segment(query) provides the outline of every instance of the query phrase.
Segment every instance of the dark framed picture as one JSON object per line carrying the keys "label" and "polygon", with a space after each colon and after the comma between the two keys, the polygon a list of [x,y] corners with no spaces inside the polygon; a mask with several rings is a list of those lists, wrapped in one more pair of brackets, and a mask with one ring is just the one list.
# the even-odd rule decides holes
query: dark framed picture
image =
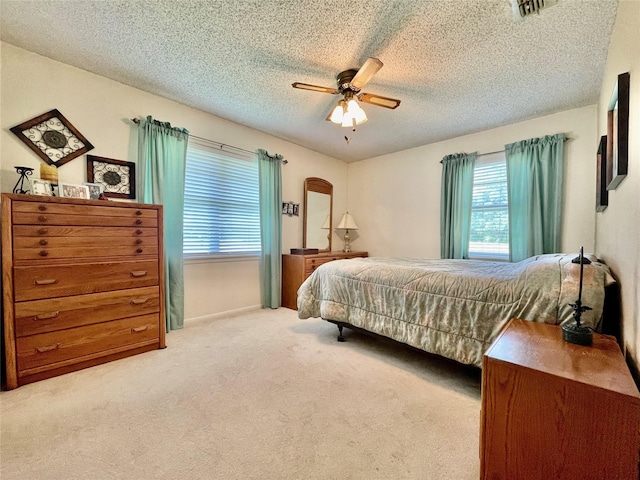
{"label": "dark framed picture", "polygon": [[629,127],[629,103],[630,75],[628,72],[619,75],[609,104],[607,120],[608,120],[607,136],[608,140],[607,157],[607,190],[614,190],[622,181],[626,177],[628,170],[628,149]]}
{"label": "dark framed picture", "polygon": [[291,202],[283,202],[282,205],[282,214],[285,214],[289,216],[299,216],[299,204],[298,204]]}
{"label": "dark framed picture", "polygon": [[602,212],[607,208],[608,204],[607,175],[607,135],[601,137],[599,147],[597,153],[597,171],[596,194],[596,212]]}
{"label": "dark framed picture", "polygon": [[136,195],[135,180],[135,163],[89,155],[87,157],[87,182],[103,185],[103,195],[106,197],[135,199]]}
{"label": "dark framed picture", "polygon": [[41,158],[50,165],[60,166],[93,149],[93,146],[58,110],[54,109],[10,129],[14,134]]}

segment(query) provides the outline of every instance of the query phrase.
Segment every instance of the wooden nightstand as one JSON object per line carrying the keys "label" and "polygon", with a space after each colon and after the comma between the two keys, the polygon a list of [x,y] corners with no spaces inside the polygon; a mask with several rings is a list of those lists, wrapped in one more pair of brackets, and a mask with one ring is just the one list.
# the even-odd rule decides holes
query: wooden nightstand
{"label": "wooden nightstand", "polygon": [[310,255],[296,255],[282,254],[282,287],[281,302],[282,306],[292,309],[297,310],[297,291],[306,278],[310,276],[316,268],[325,263],[336,260],[347,259],[359,257],[368,257],[368,252],[326,252]]}
{"label": "wooden nightstand", "polygon": [[563,342],[559,326],[512,319],[483,357],[481,430],[480,435],[481,479],[492,480],[549,479],[583,479],[637,480],[640,455],[640,396],[614,337],[595,334],[592,347],[586,347]]}

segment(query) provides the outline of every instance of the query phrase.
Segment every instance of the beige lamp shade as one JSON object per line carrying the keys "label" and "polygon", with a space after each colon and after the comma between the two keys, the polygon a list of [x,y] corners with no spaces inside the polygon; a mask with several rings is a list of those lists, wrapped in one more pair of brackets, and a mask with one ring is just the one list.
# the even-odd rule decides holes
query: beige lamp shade
{"label": "beige lamp shade", "polygon": [[340,221],[336,227],[338,229],[345,229],[356,230],[359,228],[358,227],[354,220],[352,216],[349,212],[345,212],[340,220]]}
{"label": "beige lamp shade", "polygon": [[321,228],[324,229],[329,229],[331,228],[330,221],[330,215],[327,215],[325,219]]}

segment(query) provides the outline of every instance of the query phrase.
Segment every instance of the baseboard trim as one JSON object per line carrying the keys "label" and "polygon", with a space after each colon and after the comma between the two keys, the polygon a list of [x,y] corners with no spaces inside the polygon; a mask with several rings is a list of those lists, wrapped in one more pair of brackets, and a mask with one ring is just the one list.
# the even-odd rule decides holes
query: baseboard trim
{"label": "baseboard trim", "polygon": [[221,318],[232,317],[240,315],[249,312],[261,309],[261,305],[251,305],[253,306],[244,307],[237,309],[220,312],[197,317],[185,318],[185,323],[192,323],[200,321],[208,321],[217,319]]}

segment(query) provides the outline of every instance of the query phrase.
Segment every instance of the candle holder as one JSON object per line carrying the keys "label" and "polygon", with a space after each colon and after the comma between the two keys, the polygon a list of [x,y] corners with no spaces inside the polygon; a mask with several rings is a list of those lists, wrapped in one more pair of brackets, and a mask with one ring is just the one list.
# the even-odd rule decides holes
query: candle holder
{"label": "candle holder", "polygon": [[[29,167],[15,166],[16,171],[20,176],[16,184],[13,189],[13,193],[18,194],[26,194],[30,192],[30,182],[28,178],[32,173],[34,169]],[[25,190],[25,183],[27,188]]]}
{"label": "candle holder", "polygon": [[592,329],[581,324],[581,317],[582,313],[593,308],[581,304],[581,300],[583,284],[583,270],[585,264],[591,264],[591,261],[583,256],[583,248],[581,246],[579,256],[573,259],[571,263],[580,264],[580,278],[578,298],[574,304],[569,304],[574,310],[573,317],[575,320],[575,324],[569,323],[562,326],[563,336],[563,340],[572,343],[587,346],[592,345],[593,339]]}

